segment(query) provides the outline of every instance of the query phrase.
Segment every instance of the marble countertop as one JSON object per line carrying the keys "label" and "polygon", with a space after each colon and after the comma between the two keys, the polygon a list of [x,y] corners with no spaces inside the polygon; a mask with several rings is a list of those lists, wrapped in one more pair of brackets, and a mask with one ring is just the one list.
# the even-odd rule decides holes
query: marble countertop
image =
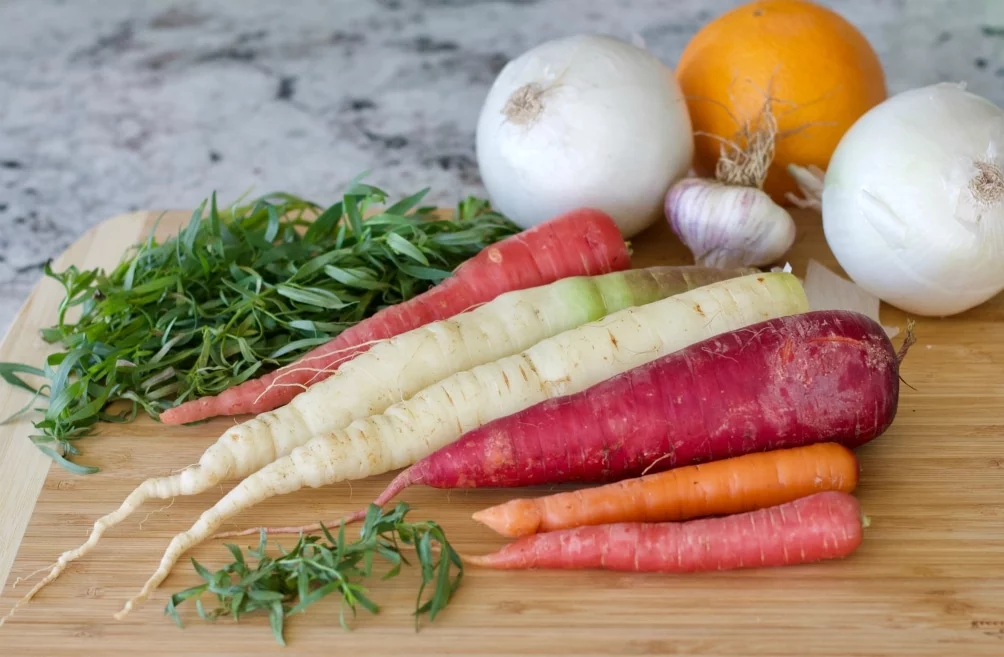
{"label": "marble countertop", "polygon": [[[214,190],[226,201],[250,190],[260,193],[283,189],[329,203],[358,172],[372,170],[368,181],[398,195],[431,185],[430,201],[451,204],[467,193],[483,194],[474,158],[473,133],[478,110],[491,81],[506,61],[543,40],[578,32],[602,32],[626,38],[637,35],[671,66],[692,34],[711,17],[739,3],[727,0],[282,0],[218,0],[212,3],[114,0],[8,0],[0,4],[0,335],[41,274],[41,267],[93,224],[113,215],[141,208],[192,208]],[[827,0],[828,4],[861,28],[882,57],[892,92],[941,80],[966,81],[971,89],[1004,106],[1004,0]]]}

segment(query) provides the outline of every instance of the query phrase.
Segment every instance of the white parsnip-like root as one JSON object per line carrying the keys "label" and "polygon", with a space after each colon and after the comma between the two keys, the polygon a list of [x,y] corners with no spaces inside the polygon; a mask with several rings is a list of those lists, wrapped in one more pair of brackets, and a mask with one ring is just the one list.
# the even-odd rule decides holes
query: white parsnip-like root
{"label": "white parsnip-like root", "polygon": [[357,420],[345,428],[320,435],[243,480],[215,506],[204,513],[191,529],[174,537],[153,576],[116,617],[122,618],[153,592],[184,553],[214,533],[228,518],[270,497],[289,493],[304,487],[318,487],[346,480],[359,479],[410,465],[479,426],[551,398],[579,392],[606,379],[704,339],[772,318],[807,312],[809,306],[799,281],[788,272],[747,275],[719,282],[645,305],[629,308],[541,341],[521,352],[455,374],[386,409],[384,413]]}
{"label": "white parsnip-like root", "polygon": [[716,270],[694,267],[655,267],[588,277],[571,277],[543,286],[503,294],[492,301],[447,320],[434,322],[377,344],[339,367],[337,372],[295,397],[289,404],[230,428],[204,453],[197,464],[171,476],[148,479],[138,486],[115,511],[97,520],[85,544],[62,554],[49,572],[16,606],[22,605],[61,574],[69,564],[94,548],[102,536],[149,500],[199,494],[225,481],[246,477],[314,437],[344,427],[356,419],[373,415],[454,373],[516,353],[548,337],[632,305],[647,303],[687,289],[748,272],[744,270]]}

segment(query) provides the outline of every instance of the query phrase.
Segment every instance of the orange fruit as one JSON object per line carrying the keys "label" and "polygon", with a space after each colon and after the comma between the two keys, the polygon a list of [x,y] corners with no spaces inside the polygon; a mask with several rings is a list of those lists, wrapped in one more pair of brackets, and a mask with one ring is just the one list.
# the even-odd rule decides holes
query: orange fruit
{"label": "orange fruit", "polygon": [[694,170],[700,175],[713,177],[722,142],[711,135],[734,141],[744,121],[756,125],[769,99],[769,106],[778,126],[774,158],[763,189],[778,203],[786,202],[785,193],[798,191],[787,169],[788,164],[814,165],[824,169],[842,136],[859,117],[888,96],[881,62],[864,36],[851,24],[836,12],[806,0],[757,0],[727,12],[703,27],[686,46],[677,68],[677,76],[687,102],[695,133]]}

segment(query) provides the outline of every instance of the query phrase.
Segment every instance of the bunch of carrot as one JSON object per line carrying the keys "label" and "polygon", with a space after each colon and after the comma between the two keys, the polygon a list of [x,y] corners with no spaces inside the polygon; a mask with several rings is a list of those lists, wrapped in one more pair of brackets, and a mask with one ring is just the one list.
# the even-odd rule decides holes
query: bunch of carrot
{"label": "bunch of carrot", "polygon": [[[521,498],[474,513],[475,520],[516,541],[494,554],[465,557],[468,564],[496,568],[600,568],[620,570],[682,572],[796,564],[847,556],[860,545],[865,520],[852,493],[858,482],[858,462],[852,449],[880,435],[892,423],[898,404],[899,363],[906,351],[896,354],[883,328],[865,315],[843,311],[816,311],[769,320],[708,339],[604,381],[580,393],[548,401],[479,427],[401,472],[374,503],[383,505],[410,484],[443,488],[510,487],[571,483],[609,483],[536,498]],[[268,530],[277,533],[304,531],[314,527],[290,527]],[[362,511],[339,521],[361,520]]]}
{"label": "bunch of carrot", "polygon": [[212,535],[229,518],[269,497],[405,468],[376,502],[382,505],[412,483],[441,488],[508,487],[574,483],[603,485],[532,500],[520,499],[477,513],[475,519],[516,541],[496,554],[465,557],[469,564],[501,568],[549,567],[681,571],[790,564],[845,556],[861,542],[862,518],[852,492],[857,482],[857,463],[851,450],[883,433],[893,420],[898,402],[899,360],[883,328],[863,314],[811,310],[800,282],[791,273],[682,267],[630,270],[630,257],[613,220],[602,212],[580,209],[487,248],[430,292],[374,316],[293,366],[210,399],[180,407],[165,419],[180,423],[219,414],[254,411],[259,415],[227,430],[196,465],[174,475],[144,481],[117,510],[98,520],[84,545],[64,553],[26,600],[95,546],[103,534],[148,500],[201,493],[226,480],[243,480],[170,543],[155,573],[117,616],[121,617],[151,594],[187,550]]}
{"label": "bunch of carrot", "polygon": [[[877,436],[892,422],[898,402],[898,365],[909,345],[895,355],[882,327],[861,315],[833,311],[810,313],[751,327],[757,333],[726,344],[713,340],[600,385],[592,394],[623,392],[653,399],[639,384],[654,383],[656,405],[676,393],[675,402],[691,401],[692,418],[662,411],[662,427],[645,435],[638,445],[657,445],[662,437],[674,436],[661,456],[618,446],[619,437],[601,427],[563,447],[571,466],[559,481],[599,481],[633,474],[646,462],[645,470],[663,470],[602,485],[533,498],[520,498],[476,512],[473,519],[515,541],[495,553],[465,558],[471,564],[498,569],[579,568],[658,572],[684,572],[800,564],[848,556],[859,547],[866,522],[853,495],[860,471],[853,448]],[[384,501],[407,483],[456,484],[450,470],[460,469],[464,486],[481,484],[463,457],[473,445],[460,442],[404,471],[379,500]],[[508,469],[502,484],[560,483],[554,476],[537,477]],[[518,449],[524,465],[539,462],[532,450]],[[567,400],[567,412],[587,411],[583,400]],[[552,429],[546,422],[534,430],[541,435]],[[710,368],[716,371],[712,379],[700,375]],[[529,425],[544,418],[520,418]]]}
{"label": "bunch of carrot", "polygon": [[[832,311],[811,313],[770,321],[673,355],[601,385],[592,394],[623,392],[652,399],[640,385],[655,383],[656,405],[670,398],[678,404],[674,412],[661,411],[662,427],[645,434],[638,450],[626,450],[602,427],[587,437],[583,458],[575,454],[578,444],[565,449],[571,464],[602,456],[602,466],[569,468],[564,481],[599,481],[635,474],[640,467],[661,472],[622,479],[613,483],[540,497],[517,499],[474,513],[474,519],[516,541],[489,555],[467,557],[467,563],[498,569],[579,568],[657,572],[683,572],[792,565],[846,557],[859,547],[867,521],[852,493],[858,484],[859,468],[853,449],[883,432],[895,417],[898,395],[898,366],[909,344],[896,355],[881,326],[860,314]],[[457,459],[439,453],[402,474],[389,489],[390,495],[408,483],[438,484]],[[553,477],[510,476],[506,483],[556,483]],[[584,400],[566,400],[568,411],[585,411]],[[655,444],[665,452],[653,460]]]}

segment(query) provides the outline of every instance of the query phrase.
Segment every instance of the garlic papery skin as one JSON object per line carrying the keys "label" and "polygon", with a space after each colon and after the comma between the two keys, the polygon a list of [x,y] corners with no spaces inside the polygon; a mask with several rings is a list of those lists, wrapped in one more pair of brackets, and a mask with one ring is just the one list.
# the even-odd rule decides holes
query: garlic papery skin
{"label": "garlic papery skin", "polygon": [[954,84],[943,83],[899,93],[864,114],[842,138],[826,170],[822,197],[823,225],[827,243],[843,270],[855,283],[889,304],[919,316],[950,316],[980,305],[1004,289],[1004,110]]}
{"label": "garlic papery skin", "polygon": [[795,238],[795,225],[789,213],[772,201],[766,193],[755,187],[728,185],[713,180],[694,178],[687,178],[673,185],[666,196],[665,207],[666,216],[674,232],[693,254],[697,265],[710,267],[723,268],[746,266],[764,266],[778,261],[791,247]]}

